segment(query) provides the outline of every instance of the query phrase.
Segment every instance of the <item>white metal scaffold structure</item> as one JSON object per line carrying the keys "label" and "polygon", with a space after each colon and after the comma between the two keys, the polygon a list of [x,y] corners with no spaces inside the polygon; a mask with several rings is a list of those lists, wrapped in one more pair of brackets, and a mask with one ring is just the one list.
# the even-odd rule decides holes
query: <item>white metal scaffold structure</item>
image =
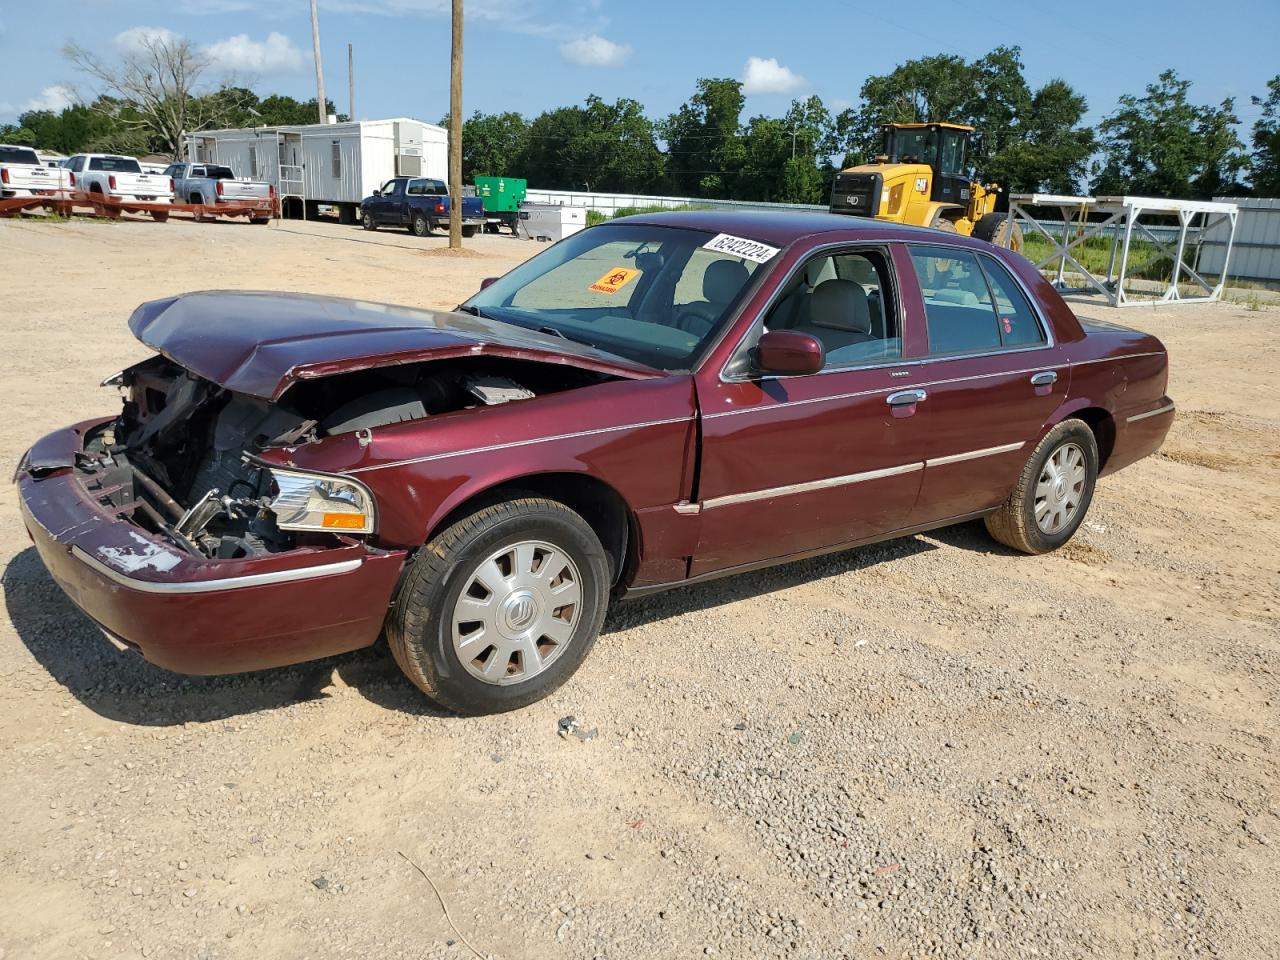
{"label": "white metal scaffold structure", "polygon": [[[1122,196],[1093,197],[1040,194],[1015,194],[1010,197],[1010,214],[1014,221],[1049,240],[1054,249],[1035,264],[1040,270],[1057,261],[1056,288],[1062,293],[1101,294],[1114,307],[1159,303],[1201,303],[1221,299],[1237,220],[1237,207],[1233,203]],[[1226,255],[1216,283],[1209,283],[1188,260],[1188,252],[1199,248],[1187,241],[1212,226],[1226,225]],[[1167,256],[1174,265],[1167,286],[1153,288],[1147,296],[1126,289],[1126,280],[1153,260]],[[1110,236],[1110,252],[1105,279],[1086,268],[1072,252],[1092,238]],[[1177,217],[1178,229],[1175,240],[1162,240],[1140,219],[1144,216]],[[1061,237],[1056,237],[1032,215],[1028,208],[1055,208],[1062,214],[1063,226]],[[1138,265],[1129,263],[1133,240],[1136,236],[1155,245],[1155,251]],[[1069,262],[1087,285],[1073,288],[1066,283],[1066,267]],[[1188,297],[1179,290],[1179,283],[1195,284],[1197,291]]]}

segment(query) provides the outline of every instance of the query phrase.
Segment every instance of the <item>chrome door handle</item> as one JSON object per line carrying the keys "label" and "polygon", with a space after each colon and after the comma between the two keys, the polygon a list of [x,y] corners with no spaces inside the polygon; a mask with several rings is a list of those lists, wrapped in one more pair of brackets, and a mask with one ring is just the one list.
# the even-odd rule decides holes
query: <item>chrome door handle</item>
{"label": "chrome door handle", "polygon": [[1032,375],[1030,379],[1030,383],[1035,386],[1044,386],[1054,384],[1058,378],[1057,372],[1051,371],[1041,371]]}
{"label": "chrome door handle", "polygon": [[899,391],[889,394],[886,398],[887,404],[891,406],[901,406],[913,404],[921,402],[927,399],[927,392],[923,389],[916,388]]}

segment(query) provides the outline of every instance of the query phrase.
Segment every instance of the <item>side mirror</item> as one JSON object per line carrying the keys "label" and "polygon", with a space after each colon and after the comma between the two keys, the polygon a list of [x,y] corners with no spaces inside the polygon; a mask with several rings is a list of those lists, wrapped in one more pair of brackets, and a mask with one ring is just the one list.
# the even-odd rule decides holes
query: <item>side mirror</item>
{"label": "side mirror", "polygon": [[372,195],[375,197],[380,197],[382,194],[380,189],[375,189]]}
{"label": "side mirror", "polygon": [[500,278],[496,277],[487,277],[481,280],[480,285],[481,290],[485,289],[495,283]]}
{"label": "side mirror", "polygon": [[755,349],[755,364],[758,372],[765,374],[788,375],[801,375],[817,373],[823,368],[825,361],[824,348],[818,340],[810,335],[788,330],[777,330],[763,333]]}

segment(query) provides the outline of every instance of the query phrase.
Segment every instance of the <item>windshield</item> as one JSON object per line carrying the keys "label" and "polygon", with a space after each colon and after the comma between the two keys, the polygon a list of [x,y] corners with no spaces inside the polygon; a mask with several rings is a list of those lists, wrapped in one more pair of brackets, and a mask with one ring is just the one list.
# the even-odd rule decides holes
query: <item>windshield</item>
{"label": "windshield", "polygon": [[93,171],[106,171],[128,173],[142,173],[140,166],[136,159],[110,156],[90,158],[89,169]]}
{"label": "windshield", "polygon": [[0,147],[0,164],[40,165],[40,161],[33,150],[15,147]]}
{"label": "windshield", "polygon": [[[669,373],[690,370],[715,340],[761,263],[707,247],[722,238],[704,231],[633,224],[605,225],[580,231],[512,271],[472,297],[462,308],[495,319],[561,336]],[[742,241],[758,259],[766,260],[778,251],[752,241]]]}
{"label": "windshield", "polygon": [[897,129],[890,132],[891,141],[889,155],[905,163],[921,163],[933,166],[937,161],[938,136],[935,130],[923,128]]}

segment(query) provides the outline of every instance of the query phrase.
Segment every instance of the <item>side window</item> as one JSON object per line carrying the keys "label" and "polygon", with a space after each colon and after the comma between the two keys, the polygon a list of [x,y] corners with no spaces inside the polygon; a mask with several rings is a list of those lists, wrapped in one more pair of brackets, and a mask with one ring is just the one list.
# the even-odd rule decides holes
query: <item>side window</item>
{"label": "side window", "polygon": [[181,174],[180,165],[176,164],[171,164],[163,171],[162,176],[173,178],[179,178]]}
{"label": "side window", "polygon": [[1035,345],[1045,342],[1043,332],[1029,303],[1007,271],[992,259],[955,248],[912,247],[911,255],[924,299],[930,353],[936,355],[972,353]]}
{"label": "side window", "polygon": [[809,334],[823,344],[828,368],[887,362],[900,358],[902,349],[888,263],[878,251],[860,251],[814,257],[794,276],[765,319],[766,330],[788,329]]}
{"label": "side window", "polygon": [[423,195],[426,191],[426,181],[419,179],[409,182],[406,192],[409,195]]}
{"label": "side window", "polygon": [[397,183],[396,179],[392,179],[383,184],[379,191],[380,195],[387,196],[391,195],[394,193]]}
{"label": "side window", "polygon": [[1001,345],[996,314],[984,275],[973,253],[956,248],[915,246],[910,253],[924,299],[930,354],[956,354],[999,349]]}
{"label": "side window", "polygon": [[1007,347],[1019,347],[1036,345],[1045,343],[1045,335],[1029,303],[1014,279],[1001,264],[988,256],[980,259],[994,298],[1002,344]]}

